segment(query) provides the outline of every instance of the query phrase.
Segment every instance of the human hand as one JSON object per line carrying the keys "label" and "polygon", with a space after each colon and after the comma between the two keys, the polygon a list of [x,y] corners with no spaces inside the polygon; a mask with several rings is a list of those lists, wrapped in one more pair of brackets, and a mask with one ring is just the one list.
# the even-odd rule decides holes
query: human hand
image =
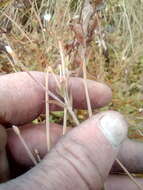
{"label": "human hand", "polygon": [[[42,162],[28,172],[21,176],[0,186],[0,189],[5,189],[10,190],[15,189],[28,189],[31,187],[37,189],[59,189],[59,187],[62,189],[101,189],[105,180],[107,177],[120,148],[120,145],[126,137],[127,131],[126,123],[121,115],[116,112],[110,111],[101,113],[84,122],[77,127],[68,132],[64,137],[60,137],[62,130],[60,126],[54,124],[51,128],[52,140],[52,144],[56,144],[51,150],[49,154],[45,156]],[[29,123],[44,111],[45,104],[44,99],[44,91],[25,73],[17,73],[15,74],[1,76],[0,81],[0,123],[6,126],[7,124],[21,126],[20,129],[21,133],[31,150],[38,149],[40,156],[43,157],[46,152],[46,142],[45,127],[42,125],[35,126],[31,124],[23,125]],[[92,107],[94,108],[103,106],[111,100],[111,92],[109,88],[102,84],[91,81],[88,81],[89,94]],[[14,159],[19,163],[26,166],[30,166],[32,163],[18,138],[11,129],[8,129],[8,149]],[[75,79],[71,78],[69,82],[69,88],[73,98],[73,105],[75,108],[86,109],[86,101],[82,79]],[[36,72],[32,72],[32,74],[40,83],[44,84],[45,77],[43,73]],[[56,93],[56,83],[52,77],[50,77],[49,84],[50,90]],[[111,183],[111,178],[106,182],[107,190]],[[50,108],[53,110],[57,109],[53,104]]]}

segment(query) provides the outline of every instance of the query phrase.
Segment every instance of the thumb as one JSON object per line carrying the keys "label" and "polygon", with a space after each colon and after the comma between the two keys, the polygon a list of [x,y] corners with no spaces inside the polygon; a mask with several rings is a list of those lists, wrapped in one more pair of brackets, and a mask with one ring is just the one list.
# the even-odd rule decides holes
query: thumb
{"label": "thumb", "polygon": [[69,132],[63,137],[60,140],[45,158],[42,162],[28,172],[24,174],[24,175],[6,183],[1,185],[1,190],[5,189],[8,190],[26,190],[32,188],[35,190],[47,190],[58,190],[56,189],[69,190],[80,189],[84,190],[93,189],[101,189],[105,180],[107,177],[114,161],[117,155],[121,144],[126,137],[127,133],[127,125],[123,117],[119,113],[112,111],[103,112],[87,120]]}

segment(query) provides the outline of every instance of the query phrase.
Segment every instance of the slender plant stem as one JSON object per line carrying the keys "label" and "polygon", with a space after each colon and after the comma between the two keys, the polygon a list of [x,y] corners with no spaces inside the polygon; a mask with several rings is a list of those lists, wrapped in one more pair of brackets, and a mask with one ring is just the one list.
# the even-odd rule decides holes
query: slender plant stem
{"label": "slender plant stem", "polygon": [[12,127],[14,131],[19,138],[25,149],[29,157],[32,161],[34,164],[35,165],[37,165],[38,164],[36,160],[28,146],[25,141],[21,135],[20,130],[18,129],[19,128],[13,125]]}
{"label": "slender plant stem", "polygon": [[87,74],[85,73],[87,73],[86,69],[86,65],[85,54],[82,59],[83,61],[82,67],[83,65],[82,70],[83,68],[83,77],[84,79],[83,80],[85,91],[86,98],[88,111],[89,117],[93,116],[92,115],[92,111],[91,104],[89,96],[89,93],[87,85]]}
{"label": "slender plant stem", "polygon": [[67,126],[67,108],[64,108],[64,116],[63,129],[63,136],[66,132]]}
{"label": "slender plant stem", "polygon": [[34,151],[38,162],[38,164],[41,160],[39,152],[36,148]]}
{"label": "slender plant stem", "polygon": [[68,76],[67,78],[68,75],[66,75],[66,67],[65,63],[64,54],[61,42],[59,40],[59,46],[61,58],[62,65],[61,69],[62,73],[61,71],[62,77],[63,79],[65,84],[64,95],[64,99],[66,107],[66,108],[69,112],[73,119],[76,125],[79,125],[79,122],[76,116],[76,115],[72,109],[72,105],[71,107],[68,96],[68,92],[67,87],[68,89],[67,84],[67,80]]}
{"label": "slender plant stem", "polygon": [[45,84],[46,88],[45,93],[46,109],[46,134],[47,148],[48,152],[50,149],[50,126],[49,119],[50,115],[49,108],[49,94],[48,96],[49,92],[48,94],[49,88],[48,83],[49,75],[48,70],[47,70],[45,78]]}
{"label": "slender plant stem", "polygon": [[137,182],[131,174],[120,161],[119,159],[116,159],[117,162],[120,166],[125,172],[127,175],[131,180],[132,182],[133,180],[133,183],[137,185],[138,189],[143,190],[143,186],[138,182]]}

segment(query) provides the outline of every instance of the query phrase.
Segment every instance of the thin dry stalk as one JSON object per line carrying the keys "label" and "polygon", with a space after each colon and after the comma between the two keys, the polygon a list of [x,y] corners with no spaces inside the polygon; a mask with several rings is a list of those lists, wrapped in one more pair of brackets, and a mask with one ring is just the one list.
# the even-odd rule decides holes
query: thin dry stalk
{"label": "thin dry stalk", "polygon": [[[51,97],[59,102],[61,107],[64,107],[65,105],[58,97],[49,90],[48,93],[50,97],[51,95]],[[30,72],[28,70],[24,70],[26,73],[27,71],[27,73],[39,86],[45,91],[46,90],[44,86],[35,78],[34,78]]]}
{"label": "thin dry stalk", "polygon": [[79,125],[79,122],[76,116],[76,115],[72,109],[72,105],[71,107],[68,96],[68,91],[67,82],[68,74],[66,73],[67,71],[66,72],[66,67],[65,63],[64,54],[61,42],[59,40],[59,48],[61,59],[62,64],[61,71],[61,76],[62,74],[61,78],[62,77],[65,84],[64,89],[64,99],[66,107],[65,109],[67,109],[72,117],[76,125]]}
{"label": "thin dry stalk", "polygon": [[[68,1],[67,6],[66,5],[65,9],[62,21],[61,26],[65,27],[63,26],[65,26],[65,22],[68,15],[69,16],[67,13],[69,12],[70,2],[71,1]],[[68,20],[67,22],[69,22]],[[69,19],[70,21],[70,18]]]}
{"label": "thin dry stalk", "polygon": [[83,76],[83,80],[85,91],[86,98],[88,111],[89,117],[89,119],[92,115],[92,111],[91,104],[89,96],[89,93],[87,85],[87,77],[86,64],[85,51],[83,47],[83,49],[82,62]]}
{"label": "thin dry stalk", "polygon": [[61,89],[61,85],[58,79],[57,80],[57,76],[54,72],[53,70],[50,66],[48,67],[50,72],[53,76],[56,82],[57,86],[59,90]]}
{"label": "thin dry stalk", "polygon": [[41,0],[41,4],[39,10],[39,15],[41,12],[43,6],[44,8],[44,0]]}
{"label": "thin dry stalk", "polygon": [[[44,32],[44,30],[40,17],[37,13],[34,7],[33,6],[33,11],[39,23],[41,29],[42,35],[45,45],[46,45],[46,40]],[[29,1],[32,7],[33,2],[30,0]],[[46,46],[45,47],[46,49]]]}
{"label": "thin dry stalk", "polygon": [[80,123],[76,115],[72,109],[72,107],[67,103],[69,102],[66,102],[67,108],[74,121],[76,125],[79,125]]}
{"label": "thin dry stalk", "polygon": [[39,164],[41,161],[41,160],[39,152],[36,148],[34,151],[34,152],[38,162]]}
{"label": "thin dry stalk", "polygon": [[66,132],[67,128],[67,108],[64,108],[64,114],[63,127],[63,136]]}
{"label": "thin dry stalk", "polygon": [[[15,65],[20,66],[20,68],[28,74],[33,81],[35,81],[35,83],[39,85],[44,91],[46,90],[44,85],[42,84],[34,77],[33,76],[22,63],[19,62],[15,53],[10,46],[7,47],[10,47],[6,49],[6,51],[8,54],[10,59],[12,60],[13,66]],[[65,106],[63,102],[54,94],[49,90],[49,92],[48,90],[49,96],[50,96],[54,99],[58,101],[61,105],[61,107],[64,107]]]}
{"label": "thin dry stalk", "polygon": [[29,157],[32,161],[34,164],[35,165],[37,165],[38,164],[36,160],[28,146],[25,141],[21,135],[20,130],[18,129],[19,128],[13,125],[12,127],[15,133],[19,138],[25,149]]}
{"label": "thin dry stalk", "polygon": [[6,54],[6,56],[8,60],[11,65],[12,68],[14,72],[18,72],[17,71],[14,65],[13,66],[13,62],[10,58],[8,54]]}
{"label": "thin dry stalk", "polygon": [[[66,107],[64,107],[64,120],[63,120],[64,122],[63,122],[63,135],[66,133],[66,128],[67,128],[67,108]],[[53,76],[53,75],[59,90],[61,90],[62,87],[61,87],[61,83],[58,80],[51,67],[49,67],[49,69]],[[61,73],[61,75],[60,75],[60,81],[62,81],[62,72],[60,72]],[[61,65],[60,65],[61,66]],[[61,68],[61,67],[60,67]],[[61,69],[60,70],[61,70]]]}
{"label": "thin dry stalk", "polygon": [[[64,83],[65,83],[64,87],[63,91],[64,89],[64,100],[66,103],[66,97],[68,96],[67,89],[67,82],[66,73],[65,64],[64,55],[61,42],[59,40],[59,46],[61,59],[62,65],[61,64],[61,69],[62,73],[61,71],[62,76],[61,76],[63,79]],[[66,132],[67,124],[67,109],[65,106],[64,110],[64,114],[63,125],[63,136]]]}
{"label": "thin dry stalk", "polygon": [[[81,43],[82,48],[81,46],[80,52],[82,61],[82,65],[84,80],[84,84],[86,96],[86,98],[88,109],[89,117],[93,116],[92,115],[92,112],[90,100],[86,81],[87,78],[86,73],[87,73],[86,70],[86,45],[85,38],[82,45]],[[137,186],[140,190],[143,190],[143,188],[133,177],[123,165],[117,158],[116,160],[121,167],[126,173],[129,177]],[[87,17],[87,20],[85,16],[86,25],[85,22],[83,22],[83,37],[86,38],[87,34],[87,28],[90,20],[90,16],[91,12],[89,12],[89,17]],[[82,17],[83,17],[82,19],[84,20],[84,13],[83,11]],[[87,5],[89,4],[88,0],[86,1]]]}
{"label": "thin dry stalk", "polygon": [[[80,33],[82,40],[81,42],[80,40],[81,46],[80,48],[79,46],[79,52],[81,59],[82,63],[83,77],[84,78],[83,80],[85,91],[86,98],[88,111],[89,117],[93,116],[92,115],[92,111],[91,104],[90,100],[89,95],[87,84],[87,76],[86,72],[87,73],[86,69],[87,61],[86,56],[87,56],[86,54],[87,50],[86,43],[86,39],[88,35],[88,28],[91,17],[91,16],[93,13],[93,7],[91,5],[89,0],[84,0],[82,4],[80,16],[81,29]],[[75,36],[78,40],[78,33],[74,33],[76,34]]]}
{"label": "thin dry stalk", "polygon": [[79,23],[81,23],[82,15],[85,3],[85,0],[83,0],[81,6],[81,8],[79,16]]}
{"label": "thin dry stalk", "polygon": [[143,190],[143,186],[135,180],[131,173],[127,170],[123,164],[118,160],[120,159],[116,159],[117,162],[124,171],[128,176],[134,184],[137,184],[135,185],[139,188],[137,189]]}
{"label": "thin dry stalk", "polygon": [[126,19],[129,32],[131,45],[132,51],[134,50],[133,36],[132,31],[130,24],[129,18],[127,13],[125,4],[125,0],[123,0],[123,6],[122,4],[124,11],[124,12]]}
{"label": "thin dry stalk", "polygon": [[33,44],[33,42],[32,41],[22,28],[9,16],[5,13],[3,13],[5,17],[6,16],[16,27],[23,35],[24,36],[28,39],[31,44]]}
{"label": "thin dry stalk", "polygon": [[50,126],[49,119],[50,115],[49,108],[49,94],[48,96],[49,92],[48,94],[49,88],[48,82],[49,76],[49,71],[47,70],[45,77],[45,84],[46,88],[45,93],[46,109],[46,134],[47,148],[49,152],[50,148]]}
{"label": "thin dry stalk", "polygon": [[64,81],[66,76],[65,65],[64,54],[61,42],[59,40],[59,47],[61,59],[62,65],[62,78],[64,78]]}
{"label": "thin dry stalk", "polygon": [[[42,84],[34,77],[33,76],[26,68],[22,63],[17,62],[17,59],[15,54],[13,50],[12,51],[12,48],[10,52],[8,52],[10,56],[10,59],[12,56],[13,64],[13,65],[17,65],[21,67],[23,71],[25,71],[36,83],[37,84],[45,91],[46,91],[45,86],[42,85],[44,84]],[[72,109],[67,100],[66,99],[65,103],[61,102],[63,101],[61,100],[54,94],[49,90],[48,92],[49,96],[50,96],[54,99],[58,101],[61,105],[61,107],[65,107],[66,106],[73,119],[78,126],[79,122],[75,114]]]}

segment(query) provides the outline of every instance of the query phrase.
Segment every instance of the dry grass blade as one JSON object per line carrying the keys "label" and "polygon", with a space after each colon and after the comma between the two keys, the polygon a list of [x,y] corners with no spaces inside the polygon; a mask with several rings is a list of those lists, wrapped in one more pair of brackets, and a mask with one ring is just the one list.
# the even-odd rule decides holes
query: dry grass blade
{"label": "dry grass blade", "polygon": [[[26,68],[22,63],[18,63],[16,57],[16,56],[13,50],[11,48],[12,52],[9,52],[11,58],[12,56],[13,60],[13,63],[21,67],[23,71],[25,71],[36,83],[37,84],[45,91],[46,91],[45,85],[44,87],[34,76],[33,78],[33,76]],[[55,95],[49,90],[48,92],[49,96],[50,96],[54,99],[58,101],[61,105],[61,107],[65,107],[66,106],[73,119],[78,126],[79,122],[75,114],[72,109],[67,100],[65,100],[65,104]]]}
{"label": "dry grass blade", "polygon": [[46,86],[45,94],[46,108],[46,134],[47,146],[48,152],[50,149],[50,126],[49,119],[50,115],[49,108],[49,94],[48,96],[49,92],[48,94],[49,88],[48,83],[49,75],[49,71],[47,70],[45,77],[45,88]]}
{"label": "dry grass blade", "polygon": [[[49,90],[48,93],[50,97],[51,95],[51,97],[59,102],[61,107],[64,107],[65,105],[58,97]],[[43,89],[45,92],[45,87],[36,79],[35,79],[29,71],[24,69],[24,71],[26,71],[29,76]]]}
{"label": "dry grass blade", "polygon": [[50,67],[48,67],[50,72],[53,76],[56,82],[57,86],[59,90],[61,89],[61,85],[58,79],[57,78],[57,77],[54,72],[52,68]]}
{"label": "dry grass blade", "polygon": [[63,127],[63,136],[66,132],[67,126],[67,108],[64,108],[64,114]]}
{"label": "dry grass blade", "polygon": [[61,70],[61,78],[63,79],[64,85],[64,90],[63,88],[64,92],[64,98],[63,96],[65,103],[65,109],[67,109],[72,117],[76,125],[79,125],[79,122],[76,116],[76,114],[75,114],[69,101],[68,94],[67,85],[68,75],[66,69],[65,63],[64,54],[61,42],[59,40],[59,47],[61,58],[62,65]]}
{"label": "dry grass blade", "polygon": [[19,128],[13,125],[12,127],[15,133],[19,138],[25,149],[29,157],[32,161],[34,165],[37,165],[37,162],[31,151],[27,145],[25,141],[21,135],[20,130],[18,129]]}
{"label": "dry grass blade", "polygon": [[[6,49],[9,56],[9,58],[13,64],[13,68],[15,64],[16,65],[18,66],[23,70],[21,71],[25,71],[30,77],[30,78],[34,79],[32,80],[36,82],[35,83],[41,87],[44,91],[46,90],[44,85],[39,82],[29,71],[23,64],[19,62],[15,53],[10,46],[7,46],[7,49]],[[49,96],[50,96],[54,99],[58,101],[61,105],[61,107],[64,107],[64,103],[54,94],[49,90],[48,92]]]}
{"label": "dry grass blade", "polygon": [[39,152],[36,148],[34,151],[34,152],[36,156],[38,162],[42,161],[41,160]]}
{"label": "dry grass blade", "polygon": [[139,190],[143,190],[143,186],[134,179],[134,178],[130,173],[121,162],[117,159],[116,160],[117,162],[124,171],[128,176],[135,185],[136,183],[136,187],[137,186]]}
{"label": "dry grass blade", "polygon": [[[34,7],[33,6],[33,10],[36,17],[39,23],[41,30],[43,39],[45,44],[46,44],[46,38],[45,37],[43,25],[42,25],[40,17],[37,13]],[[32,7],[33,2],[30,0],[29,1]],[[47,47],[46,45],[45,48]],[[36,5],[36,2],[35,3]]]}
{"label": "dry grass blade", "polygon": [[87,84],[87,77],[86,64],[85,51],[83,47],[82,63],[83,75],[84,80],[83,78],[83,80],[85,91],[86,98],[88,111],[89,117],[93,116],[92,115],[92,111],[91,104],[90,100],[89,95]]}
{"label": "dry grass blade", "polygon": [[87,84],[86,79],[87,81],[87,73],[86,69],[87,63],[87,44],[86,42],[88,34],[88,30],[89,24],[91,20],[91,17],[93,13],[93,8],[89,0],[84,0],[82,4],[80,15],[80,25],[78,25],[76,29],[76,27],[73,27],[73,32],[74,30],[76,40],[79,41],[80,45],[78,50],[80,57],[82,65],[83,75],[84,80],[83,80],[85,91],[86,98],[88,111],[90,118],[92,115],[92,110],[89,96]]}
{"label": "dry grass blade", "polygon": [[28,39],[31,44],[34,43],[32,41],[22,28],[9,16],[5,13],[3,13],[5,16],[6,17],[17,27],[17,30],[18,28],[21,33],[22,35],[23,33],[23,37],[24,36]]}
{"label": "dry grass blade", "polygon": [[[142,53],[143,45],[141,41],[143,37],[143,0],[132,0],[128,1],[122,0],[112,0],[106,1],[106,6],[104,10],[104,5],[96,12],[95,3],[103,0],[94,1],[92,0],[68,0],[70,1],[63,0],[59,1],[51,0],[27,0],[23,1],[4,0],[0,1],[0,36],[1,40],[7,41],[9,45],[5,49],[4,53],[0,54],[0,69],[1,73],[8,73],[19,70],[25,71],[30,77],[43,91],[47,97],[50,96],[52,100],[46,100],[46,104],[50,103],[55,104],[64,108],[63,130],[63,134],[66,134],[67,124],[67,115],[70,114],[77,126],[79,123],[77,116],[73,110],[72,104],[68,93],[67,86],[69,74],[69,68],[73,71],[79,68],[83,68],[80,74],[83,74],[83,84],[85,89],[85,93],[89,117],[92,115],[92,107],[89,96],[86,80],[90,76],[99,81],[104,81],[112,87],[113,91],[113,97],[112,104],[108,105],[106,109],[115,109],[122,112],[126,116],[130,115],[135,122],[136,130],[143,136],[141,131],[138,128],[137,116],[141,116],[140,120],[142,124],[142,115],[143,111],[139,112],[139,109],[143,107],[142,101],[143,61],[143,57]],[[43,71],[46,64],[51,66],[51,72],[56,82],[58,90],[62,93],[57,96],[50,91],[45,85],[39,82],[29,70],[37,70]],[[55,10],[49,23],[44,25],[41,15],[46,13],[50,13],[51,7]],[[62,42],[73,46],[69,52],[68,57],[63,50],[61,41],[58,49],[57,44],[57,39],[62,39]],[[119,160],[117,160],[118,164],[122,167],[131,180],[137,185],[139,189],[143,189],[136,181]],[[71,20],[74,28],[76,29],[76,25],[81,27],[83,31],[79,35],[73,30],[69,29],[69,24]],[[41,161],[38,150],[34,150],[34,154],[37,161]],[[109,54],[109,60],[106,59],[104,48],[107,49]],[[80,56],[80,61],[75,63],[73,57]],[[60,80],[54,73],[59,72],[58,66],[60,66]],[[8,31],[8,22],[11,24],[12,28]],[[20,136],[19,130],[15,127],[15,132]],[[49,130],[48,117],[47,119],[47,134]],[[67,66],[67,57],[70,62],[70,67]],[[70,3],[74,4],[74,9],[70,8]],[[95,27],[91,28],[93,20],[95,23]],[[47,104],[47,111],[46,115],[49,115],[49,109]],[[77,39],[81,37],[83,44]],[[60,50],[60,56],[61,60],[59,62],[59,48]],[[6,2],[11,2],[9,4],[5,6]],[[61,95],[63,101],[58,97]],[[75,35],[73,40],[73,31]],[[48,76],[45,73],[45,78]],[[33,159],[31,154],[30,158]],[[87,69],[89,74],[87,74]]]}
{"label": "dry grass blade", "polygon": [[[65,66],[64,55],[61,42],[59,40],[59,45],[61,60],[62,63],[61,68],[61,76],[62,74],[61,78],[63,78],[64,83],[65,83],[63,91],[64,91],[64,95],[63,93],[64,97],[64,101],[66,102],[66,98],[68,95],[67,88],[67,84],[66,71]],[[66,132],[67,124],[67,109],[65,106],[64,110],[64,114],[63,125],[63,136]]]}

